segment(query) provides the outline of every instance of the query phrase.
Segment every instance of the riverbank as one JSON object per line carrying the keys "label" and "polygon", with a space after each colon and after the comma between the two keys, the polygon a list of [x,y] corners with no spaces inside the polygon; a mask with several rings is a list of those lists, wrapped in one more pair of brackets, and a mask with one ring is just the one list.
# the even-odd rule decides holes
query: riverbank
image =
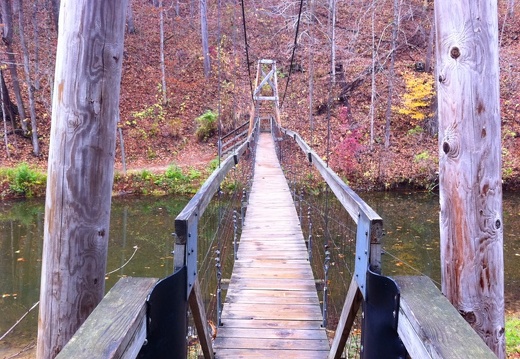
{"label": "riverbank", "polygon": [[[174,164],[156,166],[139,169],[132,169],[124,172],[119,168],[114,171],[113,196],[138,195],[183,195],[194,194],[205,180],[218,165],[218,159],[213,159],[207,163],[194,165],[181,166]],[[47,175],[45,169],[26,163],[22,163],[13,168],[0,167],[0,198],[4,200],[10,199],[33,198],[45,197]],[[430,173],[427,178],[423,175],[407,177],[401,173],[396,175],[388,173],[384,178],[371,176],[366,176],[364,183],[360,178],[345,181],[355,190],[368,191],[381,191],[410,189],[411,190],[424,190],[430,192],[436,192],[438,183],[437,173]],[[514,178],[507,178],[502,181],[504,190],[520,190],[520,182]]]}

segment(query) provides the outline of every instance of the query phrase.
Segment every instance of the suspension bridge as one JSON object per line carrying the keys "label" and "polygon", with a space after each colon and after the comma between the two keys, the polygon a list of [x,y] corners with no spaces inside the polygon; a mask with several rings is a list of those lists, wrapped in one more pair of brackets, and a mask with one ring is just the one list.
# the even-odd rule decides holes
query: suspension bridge
{"label": "suspension bridge", "polygon": [[57,358],[181,358],[202,356],[210,358],[404,358],[408,355],[413,358],[495,358],[490,350],[426,276],[389,278],[381,274],[381,242],[383,235],[383,219],[342,181],[298,134],[280,126],[275,61],[261,60],[258,65],[251,120],[248,132],[242,126],[223,143],[219,142],[219,153],[228,154],[175,220],[174,274],[161,280],[150,278],[122,278],[109,293],[60,353]]}

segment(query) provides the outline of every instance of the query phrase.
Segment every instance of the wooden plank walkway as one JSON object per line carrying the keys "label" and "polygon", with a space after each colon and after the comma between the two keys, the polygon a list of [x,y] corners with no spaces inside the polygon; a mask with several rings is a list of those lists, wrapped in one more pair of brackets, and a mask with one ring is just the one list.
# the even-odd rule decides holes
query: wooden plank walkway
{"label": "wooden plank walkway", "polygon": [[218,328],[217,337],[214,344],[216,358],[324,358],[328,356],[329,346],[325,330],[321,327],[322,317],[314,279],[308,259],[308,255],[297,215],[286,180],[277,159],[271,134],[261,133],[257,149],[254,180],[250,196],[245,223],[240,242],[238,253],[222,313],[222,327]]}

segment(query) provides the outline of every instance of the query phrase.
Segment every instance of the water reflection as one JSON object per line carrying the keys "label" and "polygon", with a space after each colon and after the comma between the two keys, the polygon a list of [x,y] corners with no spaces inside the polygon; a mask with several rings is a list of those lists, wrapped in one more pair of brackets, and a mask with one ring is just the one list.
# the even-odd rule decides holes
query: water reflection
{"label": "water reflection", "polygon": [[[110,289],[121,276],[165,277],[172,272],[173,220],[187,202],[185,198],[176,199],[166,198],[132,198],[128,199],[114,198],[112,207],[107,272],[115,271],[107,277],[106,290]],[[400,192],[396,193],[362,193],[361,196],[384,218],[386,233],[383,243],[387,253],[383,258],[383,273],[391,275],[421,273],[430,276],[435,282],[440,282],[438,210],[438,196],[424,193]],[[6,332],[39,298],[39,286],[41,266],[44,208],[43,201],[25,201],[21,202],[1,202],[0,210],[0,335]],[[520,238],[515,234],[520,232],[520,194],[506,193],[504,197],[504,253],[506,281],[506,310],[520,312]],[[37,313],[35,308],[0,344],[0,356],[5,357],[7,353],[12,353],[12,348],[20,348],[29,343],[34,343],[36,335]]]}
{"label": "water reflection", "polygon": [[[106,285],[107,292],[121,276],[164,277],[173,272],[173,260],[171,252],[173,248],[173,220],[187,202],[186,198],[173,198],[135,198],[127,199],[115,198],[112,205],[107,270]],[[44,211],[44,203],[40,201],[2,202],[0,212],[0,335],[4,334],[11,326],[39,300],[39,289],[41,266]],[[26,343],[34,342],[36,335],[37,307],[0,343],[0,354],[3,358],[11,348],[20,348]]]}
{"label": "water reflection", "polygon": [[[395,192],[393,193],[361,193],[362,198],[383,218],[386,235],[383,239],[383,246],[386,253],[383,257],[383,273],[389,275],[416,275],[423,274],[432,278],[436,283],[440,283],[439,224],[439,200],[438,195],[428,193],[408,192]],[[515,312],[520,312],[520,239],[517,235],[520,231],[520,193],[505,193],[503,199],[504,245],[505,287],[506,311]]]}

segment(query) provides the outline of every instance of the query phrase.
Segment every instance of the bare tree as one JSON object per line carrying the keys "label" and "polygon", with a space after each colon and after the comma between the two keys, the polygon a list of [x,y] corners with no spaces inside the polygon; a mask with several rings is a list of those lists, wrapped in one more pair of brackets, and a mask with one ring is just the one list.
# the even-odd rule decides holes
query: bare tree
{"label": "bare tree", "polygon": [[430,30],[427,48],[425,62],[425,71],[429,73],[432,69],[432,61],[433,51],[435,36],[435,24],[433,21],[430,26]]}
{"label": "bare tree", "polygon": [[8,0],[1,0],[1,7],[3,30],[2,39],[5,45],[8,59],[8,67],[11,75],[13,88],[18,108],[18,114],[20,119],[21,127],[25,135],[28,135],[28,130],[25,113],[16,66],[16,61],[12,44],[13,42],[13,26],[11,2]]}
{"label": "bare tree", "polygon": [[[314,54],[315,38],[313,28],[314,22],[309,22],[309,26],[308,33],[310,38],[309,55],[309,120],[311,136],[310,141],[310,146],[313,147],[314,145],[313,141],[314,125],[313,109],[314,83]],[[311,0],[310,13],[311,11],[311,18],[315,17],[314,16],[315,8],[315,0]],[[332,68],[334,68],[334,62],[332,62]],[[331,72],[332,79],[335,78]],[[331,51],[333,51],[332,48],[331,46]]]}
{"label": "bare tree", "polygon": [[371,23],[372,35],[372,51],[371,86],[371,94],[370,115],[369,113],[370,121],[370,150],[374,149],[373,148],[374,140],[374,132],[375,112],[376,90],[375,75],[376,77],[376,56],[377,56],[375,40],[375,22],[376,2],[377,1],[373,0],[372,5]]}
{"label": "bare tree", "polygon": [[336,0],[330,0],[329,7],[330,14],[331,20],[331,73],[333,86],[336,81],[336,64],[335,66],[336,58],[336,34],[335,30],[336,22]]}
{"label": "bare tree", "polygon": [[40,83],[39,79],[40,73],[40,46],[39,33],[38,14],[40,13],[39,8],[39,0],[34,0],[33,3],[32,24],[33,28],[33,34],[34,56],[33,64],[34,70],[34,81],[33,83],[34,87],[35,92],[40,89]]}
{"label": "bare tree", "polygon": [[136,32],[133,15],[132,0],[128,0],[127,15],[126,23],[127,27],[127,32],[131,34],[133,34]]}
{"label": "bare tree", "polygon": [[51,2],[52,12],[51,10],[53,22],[55,26],[56,32],[58,32],[59,17],[60,5],[60,0],[51,0]]}
{"label": "bare tree", "polygon": [[160,14],[160,59],[161,71],[162,77],[161,75],[162,85],[162,101],[163,105],[167,104],[167,99],[166,76],[165,62],[164,49],[164,15],[163,0],[159,0]]}
{"label": "bare tree", "polygon": [[392,27],[392,31],[390,61],[389,71],[388,78],[388,92],[386,113],[385,134],[385,148],[389,148],[390,144],[391,126],[392,107],[392,103],[395,75],[395,55],[397,43],[397,39],[399,23],[399,0],[394,0],[393,4],[394,10],[394,14]]}
{"label": "bare tree", "polygon": [[[10,157],[10,153],[8,139],[7,121],[7,117],[3,93],[4,95],[4,90],[0,91],[0,96],[2,115],[4,127],[4,140],[6,151],[7,157],[9,158]],[[2,86],[3,84],[3,73],[2,75]]]}
{"label": "bare tree", "polygon": [[19,29],[20,41],[22,49],[24,62],[24,67],[25,79],[28,90],[29,102],[29,107],[31,122],[31,134],[33,149],[33,154],[37,156],[40,154],[40,150],[39,146],[37,126],[36,113],[34,93],[35,90],[32,82],[30,74],[29,53],[26,42],[25,37],[25,28],[24,21],[23,4],[22,0],[15,0],[18,9]]}
{"label": "bare tree", "polygon": [[207,18],[207,9],[206,0],[200,0],[200,9],[201,29],[202,47],[204,66],[204,74],[207,79],[210,74],[211,69],[210,64],[210,58],[208,41]]}

